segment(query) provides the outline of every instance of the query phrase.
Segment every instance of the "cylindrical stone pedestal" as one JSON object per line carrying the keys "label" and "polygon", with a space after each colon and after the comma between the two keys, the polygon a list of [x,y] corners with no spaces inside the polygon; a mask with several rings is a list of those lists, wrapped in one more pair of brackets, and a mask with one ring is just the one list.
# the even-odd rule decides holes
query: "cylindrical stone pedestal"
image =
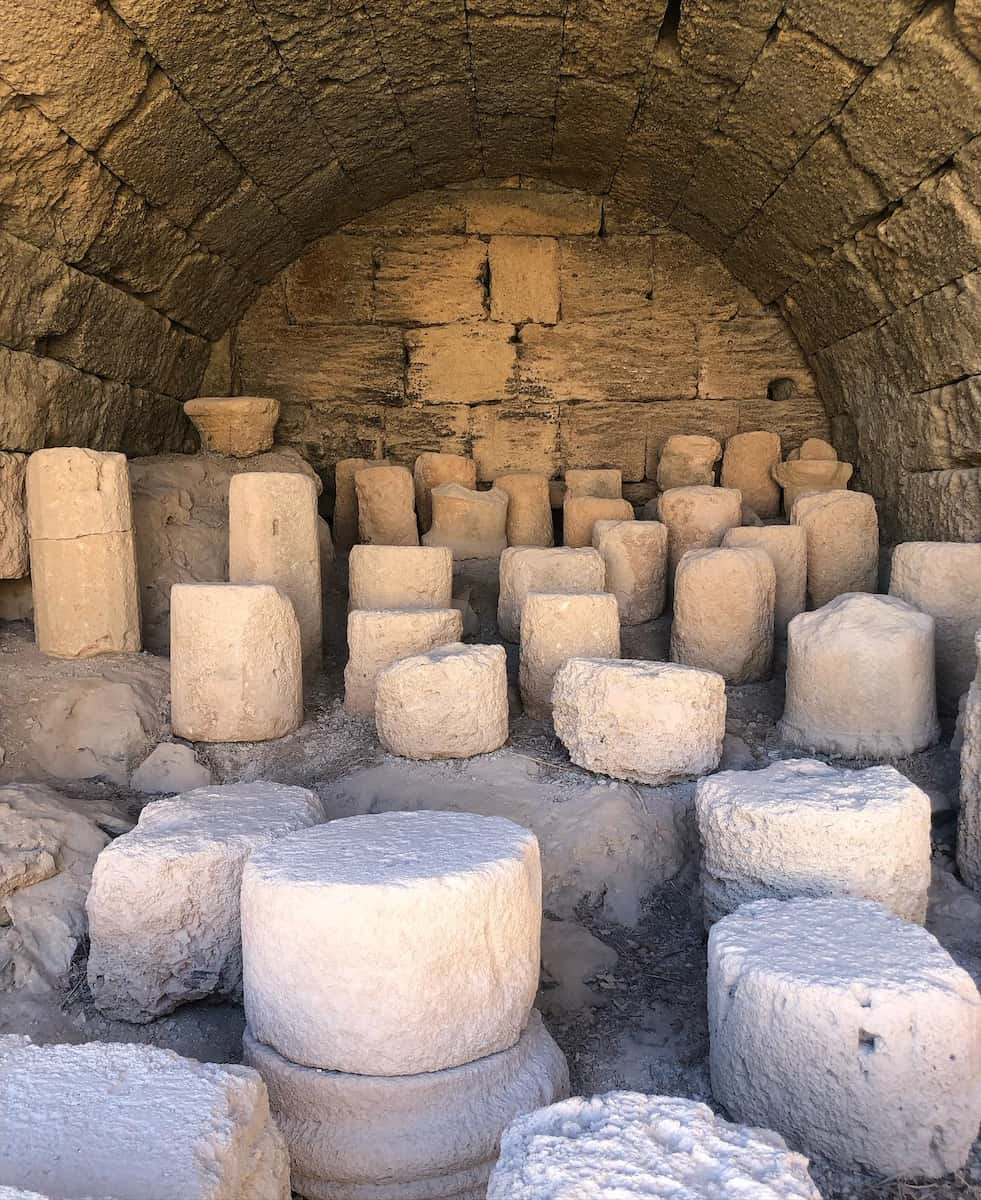
{"label": "cylindrical stone pedestal", "polygon": [[856,899],[800,899],[754,901],[716,923],[709,934],[708,993],[711,1080],[713,1095],[735,1119],[778,1131],[796,1148],[848,1168],[862,1168],[889,1176],[942,1176],[964,1165],[981,1121],[981,998],[972,980],[930,934],[874,903]]}
{"label": "cylindrical stone pedestal", "polygon": [[819,608],[842,593],[876,592],[878,572],[878,526],[874,499],[866,493],[835,490],[799,496],[792,509],[792,523],[804,529],[807,545],[807,566],[808,594],[812,608]]}
{"label": "cylindrical stone pedestal", "polygon": [[416,546],[419,542],[414,503],[414,479],[406,468],[389,464],[379,464],[360,469],[355,474],[355,488],[357,501],[360,541],[370,544]]}
{"label": "cylindrical stone pedestal", "polygon": [[316,485],[310,477],[296,473],[242,473],[233,477],[229,485],[229,580],[233,583],[268,583],[290,597],[299,624],[303,662],[306,670],[313,672],[321,666],[323,617]]}
{"label": "cylindrical stone pedestal", "polygon": [[546,474],[530,472],[515,472],[495,477],[494,486],[507,494],[509,499],[506,530],[508,546],[551,547],[554,543],[554,533],[549,491],[549,482]]}
{"label": "cylindrical stone pedestal", "polygon": [[432,506],[432,526],[423,538],[424,545],[448,547],[452,552],[454,560],[498,558],[507,545],[506,525],[509,501],[507,494],[496,487],[481,493],[452,483],[434,487],[431,494]]}
{"label": "cylindrical stone pedestal", "polygon": [[673,586],[673,576],[683,555],[689,550],[719,546],[727,530],[740,525],[742,504],[738,490],[708,486],[672,488],[661,494],[658,503],[658,514],[668,530],[669,564],[669,591]]}
{"label": "cylindrical stone pedestal", "polygon": [[604,521],[596,521],[593,530],[593,546],[604,558],[606,590],[616,596],[621,624],[634,625],[650,621],[661,615],[665,602],[667,562],[667,529],[662,523],[654,521]]}
{"label": "cylindrical stone pedestal", "polygon": [[552,689],[555,676],[560,667],[571,658],[618,658],[620,653],[620,625],[616,598],[608,593],[572,595],[539,593],[529,594],[524,605],[521,622],[519,679],[522,702],[528,715],[540,720],[548,720],[552,712]]}
{"label": "cylindrical stone pedestal", "polygon": [[449,608],[417,610],[353,610],[348,617],[348,661],[344,670],[345,708],[350,712],[373,718],[375,710],[375,693],[378,675],[384,669],[400,659],[425,652],[439,645],[458,642],[463,635],[463,622],[460,610]]}
{"label": "cylindrical stone pedestal", "polygon": [[779,729],[786,744],[814,752],[873,759],[902,757],[930,746],[939,737],[934,684],[934,620],[893,597],[854,593],[841,595],[816,612],[800,614],[789,623],[786,705]]}
{"label": "cylindrical stone pedestal", "polygon": [[246,742],[270,740],[294,731],[302,722],[302,661],[299,625],[291,602],[285,594],[266,584],[176,584],[171,591],[171,720],[174,734],[195,742]]}
{"label": "cylindrical stone pedestal", "polygon": [[671,634],[671,659],[684,665],[718,672],[729,684],[740,684],[767,679],[772,670],[775,573],[771,559],[762,549],[719,549],[691,550],[680,560],[675,579],[674,619]]}
{"label": "cylindrical stone pedestal", "polygon": [[723,537],[722,545],[726,548],[753,548],[765,551],[771,559],[775,572],[774,635],[785,639],[790,620],[806,609],[807,566],[806,535],[801,527],[789,525],[769,525],[757,527],[740,527],[729,529]]}
{"label": "cylindrical stone pedestal", "polygon": [[29,457],[26,472],[26,492],[36,640],[42,653],[63,658],[86,658],[102,654],[138,652],[141,646],[139,597],[128,470],[125,455],[75,448],[40,449]]}

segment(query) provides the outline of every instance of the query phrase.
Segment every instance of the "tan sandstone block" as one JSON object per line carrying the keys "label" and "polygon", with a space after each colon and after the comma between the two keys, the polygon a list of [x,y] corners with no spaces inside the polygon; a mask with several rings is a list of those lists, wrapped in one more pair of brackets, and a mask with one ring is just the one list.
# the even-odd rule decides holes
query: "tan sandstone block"
{"label": "tan sandstone block", "polygon": [[459,641],[463,632],[462,614],[458,609],[392,611],[356,610],[349,613],[347,629],[349,658],[344,672],[345,694],[344,707],[351,712],[371,717],[374,712],[376,679],[382,670],[402,658],[427,651],[438,645]]}
{"label": "tan sandstone block", "polygon": [[245,457],[271,449],[274,443],[273,433],[280,414],[279,401],[270,397],[247,396],[227,397],[198,397],[185,402],[184,411],[200,434],[203,450],[235,457]]}
{"label": "tan sandstone block", "polygon": [[471,421],[472,452],[478,467],[478,480],[493,481],[499,474],[518,471],[540,471],[551,478],[560,468],[558,408],[520,401],[513,403],[477,407],[472,410]]}
{"label": "tan sandstone block", "polygon": [[797,457],[801,460],[811,460],[838,461],[838,456],[836,450],[830,443],[820,438],[812,437],[804,440],[799,449]]}
{"label": "tan sandstone block", "polygon": [[444,484],[434,488],[431,493],[433,513],[432,528],[422,537],[425,546],[444,546],[451,549],[454,559],[489,559],[499,557],[507,545],[506,526],[509,501],[507,493],[496,487],[484,492],[474,491],[455,484]]}
{"label": "tan sandstone block", "polygon": [[500,475],[495,479],[495,487],[506,493],[508,497],[508,509],[506,529],[508,546],[551,547],[554,543],[554,532],[550,498],[549,480],[544,474],[536,472],[514,472]]}
{"label": "tan sandstone block", "polygon": [[409,359],[407,376],[409,399],[432,405],[451,404],[478,405],[502,400],[506,396],[517,356],[517,348],[513,341],[513,331],[509,326],[483,321],[475,324],[456,323],[406,331],[405,338]]}
{"label": "tan sandstone block", "polygon": [[615,468],[571,468],[566,470],[564,478],[567,496],[593,496],[598,498],[615,499],[622,499],[622,472]]}
{"label": "tan sandstone block", "polygon": [[796,498],[808,492],[845,490],[853,472],[852,464],[820,459],[804,460],[789,460],[775,465],[772,469],[773,478],[783,489],[783,511],[790,519]]}
{"label": "tan sandstone block", "polygon": [[26,510],[25,481],[27,458],[24,454],[0,452],[0,579],[19,579],[29,574],[29,552]]}
{"label": "tan sandstone block", "polygon": [[302,660],[299,624],[288,596],[267,584],[177,584],[171,592],[171,717],[174,734],[196,742],[245,742],[270,740],[292,732],[302,723]]}
{"label": "tan sandstone block", "polygon": [[715,484],[715,465],[722,456],[722,446],[716,439],[703,435],[674,435],[669,437],[661,451],[657,472],[657,482],[662,491],[677,487],[711,485]]}
{"label": "tan sandstone block", "polygon": [[355,476],[359,470],[380,464],[363,458],[346,458],[338,461],[335,465],[335,500],[332,531],[333,541],[338,553],[346,554],[359,538],[359,528],[357,498],[355,484]]}
{"label": "tan sandstone block", "polygon": [[421,532],[426,533],[432,525],[432,512],[431,493],[433,488],[443,484],[454,483],[471,490],[476,490],[476,464],[473,459],[461,455],[431,452],[424,452],[416,458],[413,469],[416,510]]}
{"label": "tan sandstone block", "polygon": [[731,685],[760,681],[769,677],[772,669],[775,572],[771,559],[764,550],[747,548],[714,548],[688,551],[680,561],[675,578],[674,613],[671,635],[671,659],[684,665],[717,672]]}
{"label": "tan sandstone block", "polygon": [[633,625],[652,620],[660,616],[665,604],[668,535],[666,526],[656,521],[619,521],[599,520],[593,526],[593,545],[605,561],[605,589],[616,597],[621,624]]}
{"label": "tan sandstone block", "polygon": [[32,540],[73,538],[96,534],[127,532],[133,527],[128,466],[124,455],[81,448],[66,447],[36,451],[30,456],[26,470],[26,498],[29,535]]}
{"label": "tan sandstone block", "polygon": [[618,658],[620,653],[620,628],[616,597],[608,593],[554,594],[536,592],[527,595],[521,617],[519,678],[522,701],[527,714],[539,720],[550,719],[552,711],[552,687],[557,672],[570,658]]}
{"label": "tan sandstone block", "polygon": [[385,240],[378,249],[374,283],[374,313],[376,321],[436,324],[483,317],[484,292],[482,279],[486,265],[486,246],[477,237],[425,236]]}
{"label": "tan sandstone block", "polygon": [[451,607],[453,575],[452,551],[443,547],[362,546],[353,546],[349,559],[349,609],[373,610],[446,609]]}
{"label": "tan sandstone block", "polygon": [[387,464],[368,466],[355,472],[355,486],[358,508],[359,533],[362,541],[369,544],[414,546],[419,544],[414,503],[415,492],[412,474],[404,467]]}
{"label": "tan sandstone block", "polygon": [[836,490],[823,493],[802,495],[795,501],[791,516],[792,523],[804,529],[807,543],[807,562],[808,594],[812,608],[819,608],[842,593],[876,592],[878,573],[878,527],[875,500],[866,493]]}
{"label": "tan sandstone block", "polygon": [[757,548],[765,551],[772,561],[776,576],[776,587],[774,607],[774,630],[777,637],[785,638],[790,619],[806,609],[806,587],[807,565],[806,537],[802,528],[790,525],[771,525],[760,527],[740,527],[728,529],[721,544],[725,547]]}
{"label": "tan sandstone block", "polygon": [[599,553],[591,548],[548,548],[516,547],[507,549],[501,554],[499,574],[500,586],[497,618],[500,635],[507,641],[519,641],[522,612],[528,595],[533,592],[574,594],[602,592],[605,581],[605,565]]}
{"label": "tan sandstone block", "polygon": [[658,501],[658,515],[668,529],[669,561],[669,583],[672,579],[683,554],[689,550],[707,548],[720,545],[727,530],[741,524],[741,497],[738,490],[705,486],[672,489],[661,494]]}
{"label": "tan sandstone block", "polygon": [[609,499],[592,496],[577,496],[567,494],[563,504],[563,530],[565,546],[574,548],[592,545],[593,527],[597,520],[620,520],[629,521],[634,519],[633,507],[624,499]]}
{"label": "tan sandstone block", "polygon": [[559,311],[559,267],[558,240],[553,237],[527,237],[496,236],[491,238],[489,248],[491,315],[493,320],[516,324],[535,322],[548,325],[557,322]]}
{"label": "tan sandstone block", "polygon": [[733,435],[726,441],[721,473],[721,486],[738,489],[742,494],[743,502],[762,519],[779,516],[781,492],[772,475],[772,471],[781,461],[781,442],[778,434],[761,430]]}
{"label": "tan sandstone block", "polygon": [[317,487],[310,477],[296,473],[242,473],[232,478],[229,485],[229,581],[236,584],[265,583],[277,588],[291,600],[298,621],[304,667],[310,671],[319,670],[321,664],[323,615]]}

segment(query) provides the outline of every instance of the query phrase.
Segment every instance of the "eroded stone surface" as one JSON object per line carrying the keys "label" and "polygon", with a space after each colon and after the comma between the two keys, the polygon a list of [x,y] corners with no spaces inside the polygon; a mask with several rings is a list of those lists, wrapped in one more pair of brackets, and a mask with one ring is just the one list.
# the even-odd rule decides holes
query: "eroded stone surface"
{"label": "eroded stone surface", "polygon": [[507,517],[509,506],[508,493],[496,487],[480,493],[453,483],[432,488],[432,526],[422,539],[426,546],[444,546],[451,549],[455,560],[466,559],[485,559],[499,557],[507,545]]}
{"label": "eroded stone surface", "polygon": [[622,499],[622,472],[615,468],[569,468],[564,475],[565,494],[572,496],[591,496],[608,499]]}
{"label": "eroded stone surface", "polygon": [[371,544],[416,546],[419,542],[414,503],[415,492],[412,475],[405,467],[387,464],[377,464],[356,470],[354,478],[357,504],[360,541]]}
{"label": "eroded stone surface", "polygon": [[451,551],[445,547],[364,546],[353,546],[349,558],[349,600],[351,609],[379,610],[424,609],[445,609],[451,606],[453,579],[453,560]]}
{"label": "eroded stone surface", "polygon": [[203,450],[232,457],[246,457],[271,449],[274,441],[273,433],[280,414],[279,401],[273,398],[257,396],[230,396],[226,397],[199,397],[185,402],[184,410],[199,433]]}
{"label": "eroded stone surface", "polygon": [[506,528],[508,546],[527,546],[550,547],[554,544],[554,533],[550,499],[549,481],[544,473],[528,472],[512,472],[497,476],[494,482],[496,488],[506,493],[509,501]]}
{"label": "eroded stone surface", "polygon": [[673,577],[681,558],[688,550],[703,549],[720,545],[727,530],[741,525],[741,494],[734,489],[699,486],[672,489],[662,493],[658,500],[658,517],[668,528],[669,572],[669,587],[673,586]]}
{"label": "eroded stone surface", "polygon": [[563,503],[563,539],[565,547],[578,548],[592,545],[593,529],[596,522],[600,520],[629,521],[635,519],[632,505],[626,500],[567,493]]}
{"label": "eroded stone surface", "polygon": [[806,608],[807,567],[806,536],[802,527],[789,525],[762,525],[758,527],[738,527],[727,530],[722,541],[723,547],[757,548],[765,551],[770,558],[775,570],[774,631],[776,636],[786,638],[789,621]]}
{"label": "eroded stone surface", "polygon": [[684,435],[671,435],[661,450],[657,473],[657,482],[662,491],[678,487],[713,485],[715,481],[715,465],[722,456],[722,446],[716,439],[703,435],[688,434]]}
{"label": "eroded stone surface", "polygon": [[130,777],[130,788],[146,794],[171,795],[211,784],[211,772],[207,767],[197,762],[193,749],[183,744],[166,742],[156,746]]}
{"label": "eroded stone surface", "polygon": [[518,643],[523,609],[528,595],[533,592],[578,594],[603,590],[605,583],[605,566],[601,555],[591,547],[573,548],[521,548],[506,548],[500,559],[500,586],[497,618],[500,634],[506,640]]}
{"label": "eroded stone surface", "polygon": [[779,515],[781,494],[779,486],[772,476],[772,469],[781,462],[781,441],[778,434],[765,431],[754,431],[736,434],[726,440],[721,472],[721,486],[739,490],[744,504],[750,508],[761,518],[771,518]]}
{"label": "eroded stone surface", "polygon": [[593,529],[593,545],[605,561],[605,588],[616,597],[621,624],[629,625],[640,624],[660,616],[665,604],[667,564],[667,527],[656,521],[601,521],[595,523]]}
{"label": "eroded stone surface", "polygon": [[551,716],[553,684],[558,670],[571,658],[618,658],[620,653],[620,631],[617,598],[609,593],[567,595],[535,592],[527,595],[521,616],[519,679],[522,703],[527,714],[539,720],[547,720]]}
{"label": "eroded stone surface", "polygon": [[[981,892],[981,661],[972,684],[963,700],[961,713],[962,743],[960,755],[960,809],[957,842],[957,863],[964,879],[976,892]],[[975,637],[975,648],[981,651],[981,633]]]}
{"label": "eroded stone surface", "polygon": [[25,489],[26,455],[0,452],[0,579],[18,579],[28,575],[30,568],[29,563]]}
{"label": "eroded stone surface", "polygon": [[416,509],[420,531],[424,534],[430,529],[432,522],[432,510],[431,493],[433,488],[442,484],[453,483],[472,490],[476,489],[477,475],[475,461],[462,455],[431,452],[425,452],[416,458],[413,469]]}
{"label": "eroded stone surface", "polygon": [[809,492],[821,492],[842,490],[846,488],[853,471],[851,464],[821,459],[779,462],[772,469],[773,478],[781,487],[783,494],[783,512],[790,519],[797,498]]}
{"label": "eroded stone surface", "polygon": [[808,596],[812,607],[818,608],[845,592],[876,592],[878,572],[878,523],[874,498],[865,493],[833,490],[816,494],[802,494],[794,503],[791,513],[791,522],[804,529],[807,543]]}
{"label": "eroded stone surface", "polygon": [[348,662],[344,671],[345,709],[364,716],[374,716],[376,681],[381,671],[400,659],[428,651],[436,646],[460,641],[463,631],[463,616],[457,608],[423,610],[355,610],[348,614]]}

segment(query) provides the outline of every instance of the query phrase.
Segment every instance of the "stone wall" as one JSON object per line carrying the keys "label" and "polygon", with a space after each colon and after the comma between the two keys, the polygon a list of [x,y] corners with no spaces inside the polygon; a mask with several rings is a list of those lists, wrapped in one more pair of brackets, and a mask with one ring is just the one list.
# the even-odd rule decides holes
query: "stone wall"
{"label": "stone wall", "polygon": [[511,469],[542,470],[553,476],[575,466],[619,466],[626,482],[654,477],[660,446],[671,433],[706,432],[721,437],[762,427],[780,433],[787,451],[809,435],[827,436],[830,430],[814,377],[778,310],[764,308],[720,263],[686,236],[585,194],[510,180],[507,186],[469,186],[418,193],[319,241],[268,285],[213,361],[205,387],[278,397],[284,408],[276,439],[295,446],[321,471],[345,456],[388,457],[408,465],[424,449],[473,454],[483,481]]}

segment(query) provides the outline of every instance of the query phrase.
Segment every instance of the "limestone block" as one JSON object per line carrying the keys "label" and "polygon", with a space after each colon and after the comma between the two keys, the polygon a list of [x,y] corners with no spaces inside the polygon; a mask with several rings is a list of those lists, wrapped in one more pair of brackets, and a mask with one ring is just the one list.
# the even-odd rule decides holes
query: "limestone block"
{"label": "limestone block", "polygon": [[421,533],[428,532],[432,523],[432,512],[431,493],[433,488],[442,484],[455,483],[466,489],[475,490],[477,482],[475,461],[462,455],[428,452],[424,452],[416,458],[413,470],[416,509]]}
{"label": "limestone block", "polygon": [[315,794],[302,788],[260,782],[201,788],[145,805],[135,828],[110,843],[96,861],[87,903],[91,949],[88,961],[88,982],[96,1007],[110,1018],[145,1023],[188,1003],[213,994],[241,1001],[242,973],[239,898],[242,869],[249,854],[275,838],[323,821],[322,805]]}
{"label": "limestone block", "polygon": [[630,521],[634,519],[633,508],[628,501],[621,499],[610,499],[591,496],[575,496],[567,493],[563,506],[563,538],[565,546],[575,548],[586,547],[592,544],[593,528],[596,521],[603,520]]}
{"label": "limestone block", "polygon": [[549,480],[543,472],[513,472],[497,476],[494,486],[508,495],[508,508],[506,530],[508,546],[526,546],[551,547],[554,543],[554,533],[550,499]]}
{"label": "limestone block", "polygon": [[26,1036],[0,1037],[0,1182],[51,1197],[109,1197],[126,1200],[152,1196],[157,1200],[290,1200],[290,1168],[286,1146],[270,1115],[267,1090],[259,1074],[245,1066],[199,1062],[153,1046],[112,1043],[34,1045]]}
{"label": "limestone block", "polygon": [[798,452],[798,458],[803,461],[813,460],[818,461],[838,461],[838,456],[836,450],[830,443],[823,439],[811,436],[803,441]]}
{"label": "limestone block", "polygon": [[657,482],[663,492],[672,488],[715,484],[715,465],[722,456],[722,445],[714,438],[703,435],[671,435],[661,451],[657,472]]}
{"label": "limestone block", "polygon": [[499,645],[468,646],[452,642],[422,654],[404,658],[384,669],[377,678],[375,708],[376,727],[381,745],[391,753],[418,760],[470,757],[499,749],[508,738],[508,693],[505,649]]}
{"label": "limestone block", "polygon": [[966,883],[977,892],[981,892],[981,669],[963,701],[962,720],[963,738],[960,755],[960,808],[957,841],[957,864]]}
{"label": "limestone block", "polygon": [[620,657],[619,613],[616,597],[608,593],[567,595],[533,592],[526,597],[521,616],[519,681],[522,701],[526,713],[538,720],[548,720],[552,713],[552,689],[556,673],[571,658],[607,659]]}
{"label": "limestone block", "polygon": [[552,477],[560,468],[561,456],[559,446],[559,406],[544,406],[519,396],[505,402],[480,406],[471,410],[470,433],[473,454],[478,466],[478,479],[490,483],[501,473],[517,471],[540,471]]}
{"label": "limestone block", "polygon": [[135,791],[151,795],[172,795],[209,785],[212,781],[211,771],[205,766],[197,762],[193,749],[181,743],[164,742],[156,746],[129,778],[130,787]]}
{"label": "limestone block", "polygon": [[667,529],[662,523],[655,521],[601,521],[595,523],[593,529],[593,546],[604,558],[606,590],[616,596],[621,624],[633,625],[652,620],[661,615],[665,601],[667,558]]}
{"label": "limestone block", "polygon": [[880,902],[905,920],[924,923],[931,877],[930,800],[927,794],[889,765],[859,770],[839,769],[814,760],[801,759],[775,763],[763,770],[726,771],[698,782],[694,803],[702,845],[701,878],[706,926],[754,899],[788,899],[796,896],[860,898]]}
{"label": "limestone block", "polygon": [[783,511],[790,518],[796,498],[808,492],[845,490],[853,472],[852,464],[828,460],[812,459],[797,461],[786,461],[772,467],[773,480],[780,485],[783,493]]}
{"label": "limestone block", "polygon": [[769,525],[757,527],[738,527],[727,530],[722,541],[723,547],[757,548],[767,552],[774,566],[776,583],[774,610],[774,630],[776,637],[785,638],[790,620],[805,610],[807,566],[805,531],[800,527],[791,525]]}
{"label": "limestone block", "polygon": [[450,324],[405,330],[405,342],[408,355],[407,384],[410,399],[434,406],[487,404],[502,399],[507,393],[509,381],[516,364],[517,352],[513,329],[507,325],[491,323],[481,319],[472,323],[455,320]]}
{"label": "limestone block", "polygon": [[720,674],[671,664],[638,660],[612,661],[572,659],[558,671],[553,687],[553,720],[557,735],[569,751],[572,762],[598,773],[647,784],[658,785],[714,771],[721,759],[726,713],[725,682]]}
{"label": "limestone block", "polygon": [[559,319],[559,242],[553,237],[510,236],[493,236],[489,244],[490,296],[492,320],[516,324],[534,322],[551,325]]}
{"label": "limestone block", "polygon": [[601,555],[591,547],[575,548],[544,548],[516,547],[507,549],[501,554],[499,575],[500,583],[497,619],[500,635],[507,641],[518,642],[524,605],[529,594],[535,592],[574,594],[601,592],[605,584],[605,565]]}
{"label": "limestone block", "polygon": [[507,546],[506,526],[509,501],[507,493],[495,487],[488,491],[478,492],[453,484],[445,484],[432,489],[433,516],[431,529],[422,537],[426,546],[443,546],[451,549],[454,560],[498,558]]}
{"label": "limestone block", "polygon": [[264,741],[289,734],[302,724],[302,661],[299,625],[290,600],[281,592],[267,584],[177,584],[171,592],[171,718],[174,734],[192,741],[215,742]]}
{"label": "limestone block", "polygon": [[751,548],[713,548],[689,551],[680,561],[675,578],[674,617],[671,632],[671,659],[684,665],[718,672],[730,684],[736,685],[767,679],[772,671],[774,605],[776,581],[773,563],[764,550]]}
{"label": "limestone block", "polygon": [[381,671],[400,659],[427,651],[436,646],[459,641],[463,631],[462,613],[456,608],[396,611],[355,610],[349,613],[347,630],[349,658],[344,673],[345,695],[344,704],[347,711],[367,716],[374,716],[376,680]]}
{"label": "limestone block", "polygon": [[587,1098],[576,1097],[516,1119],[502,1137],[500,1157],[490,1179],[486,1200],[564,1200],[575,1196],[684,1197],[688,1200],[713,1200],[722,1194],[751,1196],[756,1200],[820,1200],[820,1194],[808,1175],[806,1157],[788,1150],[782,1138],[768,1130],[735,1125],[715,1115],[707,1105],[686,1099],[617,1091]]}
{"label": "limestone block", "polygon": [[27,456],[23,454],[0,452],[0,579],[18,579],[27,576],[29,572],[28,538],[25,493],[25,479]]}
{"label": "limestone block", "polygon": [[807,589],[811,606],[817,609],[843,593],[858,592],[874,593],[877,589],[879,557],[878,523],[874,498],[865,493],[835,490],[811,495],[803,494],[795,501],[791,513],[791,522],[805,531],[807,558]]}
{"label": "limestone block", "polygon": [[[541,911],[541,874],[538,843],[533,833],[502,818],[426,811],[355,816],[285,837],[254,853],[245,865],[242,888],[245,1013],[253,1036],[296,1064],[364,1075],[411,1075],[458,1066],[514,1046],[526,1026],[538,985]],[[384,1006],[371,1001],[384,995]]]}
{"label": "limestone block", "polygon": [[741,491],[744,504],[750,507],[761,519],[779,516],[781,492],[771,473],[781,460],[781,440],[778,434],[761,430],[736,434],[726,441],[721,473],[721,486]]}
{"label": "limestone block", "polygon": [[674,574],[683,555],[690,550],[709,548],[720,545],[726,532],[741,524],[741,494],[734,489],[705,486],[678,488],[662,493],[658,501],[658,516],[668,529],[669,573],[669,586],[673,585]]}
{"label": "limestone block", "polygon": [[956,712],[958,699],[966,692],[973,678],[976,664],[974,649],[975,636],[981,627],[981,545],[950,542],[911,542],[898,545],[893,552],[889,592],[934,618],[938,698],[943,709]]}
{"label": "limestone block", "polygon": [[309,477],[295,473],[241,473],[231,479],[229,487],[229,581],[236,584],[265,583],[277,588],[289,598],[298,620],[304,668],[312,673],[320,669],[322,658],[323,603],[316,485]]}
{"label": "limestone block", "polygon": [[311,1200],[370,1200],[381,1195],[397,1195],[400,1200],[482,1199],[504,1128],[515,1118],[569,1094],[568,1070],[563,1056],[545,1028],[536,1010],[515,1046],[458,1067],[423,1074],[382,1077],[316,1070],[291,1063],[245,1031],[244,1060],[261,1074],[269,1091],[270,1105],[289,1148],[294,1187]]}
{"label": "limestone block", "polygon": [[355,471],[355,485],[358,513],[359,533],[361,541],[370,544],[417,546],[419,541],[414,504],[414,487],[412,475],[405,467],[383,463]]}
{"label": "limestone block", "polygon": [[802,613],[791,621],[788,631],[787,687],[785,710],[778,729],[787,744],[814,752],[875,759],[899,757],[920,751],[937,740],[940,731],[936,716],[933,618],[892,597],[848,592],[815,612]]}
{"label": "limestone block", "polygon": [[359,526],[357,497],[354,478],[359,471],[378,464],[363,458],[347,458],[337,462],[335,466],[335,496],[332,534],[334,543],[339,554],[346,554],[359,539]]}
{"label": "limestone block", "polygon": [[26,491],[36,638],[39,649],[45,654],[67,658],[85,658],[105,653],[138,652],[141,646],[139,600],[128,471],[124,455],[74,448],[39,450],[29,458],[26,470]]}
{"label": "limestone block", "polygon": [[199,433],[203,450],[233,457],[245,457],[271,449],[274,443],[274,430],[280,414],[279,401],[271,397],[248,396],[198,397],[184,402],[184,411]]}
{"label": "limestone block", "polygon": [[451,607],[453,576],[453,554],[445,547],[360,546],[352,547],[349,559],[349,604],[351,609],[375,610],[444,609]]}
{"label": "limestone block", "polygon": [[711,927],[708,950],[708,996],[712,1090],[716,1099],[738,1120],[775,1129],[797,1147],[847,1168],[863,1168],[888,1176],[941,1176],[963,1166],[976,1135],[981,1114],[981,999],[971,978],[924,928],[904,921],[880,905],[865,900],[796,898],[749,903]]}
{"label": "limestone block", "polygon": [[565,472],[564,481],[566,490],[563,496],[591,496],[607,499],[622,499],[622,472],[616,468],[570,468]]}

